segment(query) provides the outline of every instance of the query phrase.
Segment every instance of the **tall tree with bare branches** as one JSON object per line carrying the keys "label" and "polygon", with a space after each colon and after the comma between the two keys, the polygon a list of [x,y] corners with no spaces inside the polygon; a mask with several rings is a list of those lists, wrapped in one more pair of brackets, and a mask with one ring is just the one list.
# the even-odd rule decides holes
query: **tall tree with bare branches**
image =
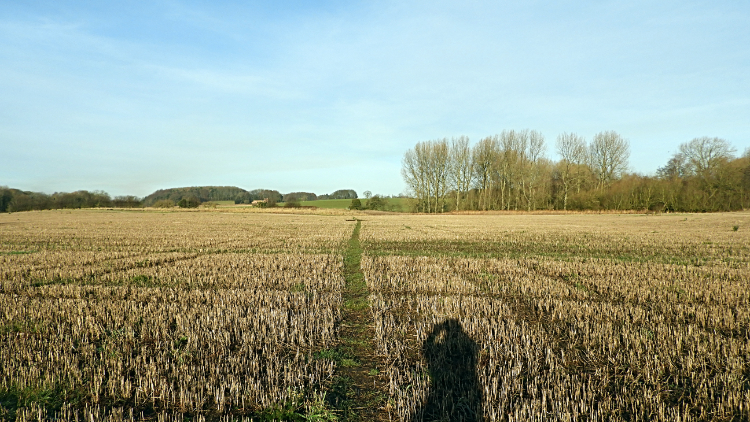
{"label": "tall tree with bare branches", "polygon": [[402,175],[405,181],[417,198],[419,210],[425,212],[442,212],[445,208],[445,196],[448,186],[449,164],[449,149],[447,139],[416,143],[414,148],[406,152],[402,164]]}
{"label": "tall tree with bare branches", "polygon": [[590,146],[590,158],[592,167],[598,179],[598,186],[600,190],[605,188],[626,171],[628,167],[628,161],[630,154],[628,141],[623,138],[617,133],[613,131],[603,131],[595,135]]}
{"label": "tall tree with bare branches", "polygon": [[563,209],[567,210],[568,197],[569,191],[573,184],[580,186],[580,181],[581,175],[579,167],[587,161],[587,146],[584,138],[574,133],[562,133],[557,138],[556,145],[557,151],[561,158],[561,162],[559,167],[560,179],[563,185]]}
{"label": "tall tree with bare branches", "polygon": [[473,175],[472,168],[472,159],[471,150],[469,146],[469,138],[465,136],[457,138],[452,138],[450,146],[449,156],[450,166],[450,179],[452,187],[455,191],[456,197],[456,209],[461,209],[461,200],[470,189]]}
{"label": "tall tree with bare branches", "polygon": [[687,161],[687,171],[703,179],[709,178],[714,171],[724,162],[732,158],[736,150],[726,140],[719,138],[702,137],[693,139],[689,142],[681,144],[679,148],[681,156]]}
{"label": "tall tree with bare branches", "polygon": [[479,191],[478,209],[485,210],[491,209],[491,195],[493,188],[493,182],[495,178],[493,175],[496,170],[497,164],[499,157],[499,147],[497,137],[486,137],[479,141],[472,150],[472,164],[475,183]]}

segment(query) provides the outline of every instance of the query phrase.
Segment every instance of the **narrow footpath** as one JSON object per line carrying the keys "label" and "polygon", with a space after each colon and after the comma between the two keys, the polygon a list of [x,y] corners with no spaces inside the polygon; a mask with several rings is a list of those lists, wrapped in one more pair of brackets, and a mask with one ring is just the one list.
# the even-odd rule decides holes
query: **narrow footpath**
{"label": "narrow footpath", "polygon": [[386,377],[380,373],[383,369],[377,358],[373,344],[374,334],[374,323],[368,298],[369,293],[360,264],[362,252],[359,240],[361,221],[357,221],[344,256],[344,273],[346,284],[343,296],[344,304],[340,329],[340,342],[337,352],[337,371],[328,394],[329,402],[337,409],[340,421],[366,421],[389,420],[383,411],[387,398]]}

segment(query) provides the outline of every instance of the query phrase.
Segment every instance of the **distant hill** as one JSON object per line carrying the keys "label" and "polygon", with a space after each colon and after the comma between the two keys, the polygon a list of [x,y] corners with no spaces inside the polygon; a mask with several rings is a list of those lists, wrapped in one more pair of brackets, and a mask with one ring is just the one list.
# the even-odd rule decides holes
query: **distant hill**
{"label": "distant hill", "polygon": [[225,201],[234,200],[240,195],[248,194],[249,192],[241,188],[232,186],[201,186],[197,187],[185,187],[165,189],[158,190],[144,198],[144,206],[152,206],[156,201],[163,200],[171,200],[177,203],[183,198],[192,197],[198,198],[201,202],[218,201]]}

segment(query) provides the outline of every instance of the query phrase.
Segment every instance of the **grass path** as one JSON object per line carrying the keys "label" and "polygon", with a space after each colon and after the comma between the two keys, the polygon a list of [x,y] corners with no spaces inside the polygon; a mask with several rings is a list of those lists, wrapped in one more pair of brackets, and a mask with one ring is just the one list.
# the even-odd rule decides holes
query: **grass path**
{"label": "grass path", "polygon": [[349,241],[344,257],[344,273],[346,282],[340,334],[340,344],[336,352],[337,372],[328,394],[328,401],[338,410],[340,421],[363,421],[388,420],[382,410],[385,404],[387,390],[385,378],[381,373],[383,368],[374,352],[373,340],[374,336],[374,324],[368,298],[369,292],[360,265],[362,251],[359,240],[361,221],[358,220]]}

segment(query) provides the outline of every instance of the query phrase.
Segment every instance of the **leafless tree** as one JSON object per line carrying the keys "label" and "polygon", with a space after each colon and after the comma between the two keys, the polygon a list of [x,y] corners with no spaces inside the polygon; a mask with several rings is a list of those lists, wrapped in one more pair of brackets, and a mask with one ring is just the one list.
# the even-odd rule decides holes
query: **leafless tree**
{"label": "leafless tree", "polygon": [[629,156],[630,154],[628,141],[623,138],[617,133],[613,131],[605,131],[596,134],[590,146],[590,158],[592,167],[598,179],[598,188],[603,189],[627,170]]}
{"label": "leafless tree", "polygon": [[410,189],[417,199],[420,207],[419,211],[426,211],[422,207],[426,204],[429,193],[426,184],[426,177],[427,171],[425,167],[425,163],[421,160],[417,152],[419,144],[414,148],[406,152],[402,161],[402,176]]}
{"label": "leafless tree", "polygon": [[700,137],[683,144],[679,146],[681,156],[685,159],[687,167],[687,172],[691,173],[701,178],[705,179],[711,176],[720,164],[732,158],[736,150],[726,141],[720,138]]}
{"label": "leafless tree", "polygon": [[495,209],[516,209],[523,207],[535,210],[539,196],[539,189],[544,183],[542,174],[549,167],[543,158],[545,148],[544,139],[540,132],[525,130],[505,130],[501,134],[483,139],[472,148],[473,179],[479,195],[477,208],[482,210]]}
{"label": "leafless tree", "polygon": [[448,141],[445,137],[445,139],[428,142],[428,154],[430,165],[430,171],[431,181],[433,188],[433,212],[441,212],[445,211],[445,196],[448,190],[449,160],[449,148]]}
{"label": "leafless tree", "polygon": [[574,133],[562,133],[557,137],[556,144],[557,151],[561,158],[559,169],[561,181],[563,185],[563,209],[567,210],[568,195],[571,187],[574,183],[580,190],[581,176],[580,166],[588,160],[588,154],[586,142],[584,138]]}
{"label": "leafless tree", "polygon": [[448,143],[447,139],[437,140],[417,143],[414,149],[407,151],[402,162],[402,175],[407,184],[419,200],[422,211],[428,212],[442,212],[445,207],[445,195],[447,191],[448,183],[449,166]]}
{"label": "leafless tree", "polygon": [[469,146],[469,138],[465,136],[452,139],[449,152],[450,168],[450,178],[451,184],[456,193],[456,209],[461,209],[461,199],[469,190],[471,186],[473,176],[472,167],[472,157],[471,150]]}
{"label": "leafless tree", "polygon": [[527,147],[524,153],[524,167],[523,176],[521,184],[523,193],[525,197],[528,210],[536,209],[537,203],[537,191],[542,181],[542,167],[540,164],[544,154],[546,147],[543,136],[540,132],[531,130],[528,134],[528,138]]}
{"label": "leafless tree", "polygon": [[500,155],[496,173],[497,181],[500,191],[500,209],[510,209],[512,205],[517,209],[518,201],[515,194],[520,195],[519,188],[520,185],[519,176],[522,170],[523,157],[528,141],[528,131],[505,130],[500,134],[499,139]]}
{"label": "leafless tree", "polygon": [[666,165],[657,169],[657,174],[660,178],[672,180],[678,179],[688,175],[688,168],[684,154],[677,153],[670,159]]}
{"label": "leafless tree", "polygon": [[544,138],[540,132],[525,130],[508,130],[502,132],[498,137],[499,156],[494,174],[495,184],[498,188],[500,196],[499,200],[501,209],[517,209],[524,206],[528,209],[536,208],[537,189],[540,183],[540,161],[545,149]]}
{"label": "leafless tree", "polygon": [[479,199],[478,208],[482,210],[487,210],[491,208],[490,202],[494,179],[493,174],[496,170],[497,162],[499,158],[499,148],[497,135],[494,137],[488,137],[484,138],[476,144],[472,150],[472,162],[474,178],[477,187],[479,191]]}

